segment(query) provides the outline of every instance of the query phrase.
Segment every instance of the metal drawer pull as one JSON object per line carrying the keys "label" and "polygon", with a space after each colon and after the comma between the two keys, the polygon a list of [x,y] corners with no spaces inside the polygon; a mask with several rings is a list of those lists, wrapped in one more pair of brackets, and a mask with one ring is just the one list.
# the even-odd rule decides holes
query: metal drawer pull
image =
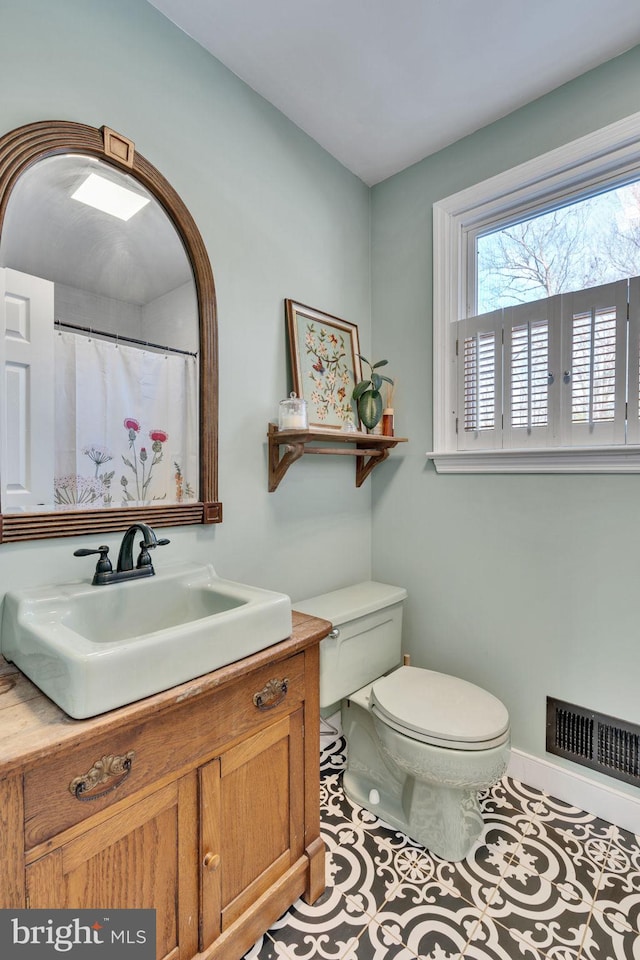
{"label": "metal drawer pull", "polygon": [[262,691],[258,692],[253,695],[253,702],[256,707],[261,710],[266,710],[271,709],[277,706],[284,700],[288,689],[289,679],[284,677],[281,681],[275,678],[268,681]]}
{"label": "metal drawer pull", "polygon": [[221,858],[219,854],[215,854],[211,852],[207,852],[203,859],[203,865],[206,870],[210,872],[215,872],[218,868],[220,866]]}
{"label": "metal drawer pull", "polygon": [[[87,801],[99,799],[118,788],[127,778],[131,770],[135,752],[131,750],[123,756],[112,755],[104,756],[95,762],[93,766],[87,773],[72,780],[69,786],[69,790],[78,800]],[[118,778],[117,782],[112,783],[104,789],[90,794],[89,791],[112,780]]]}

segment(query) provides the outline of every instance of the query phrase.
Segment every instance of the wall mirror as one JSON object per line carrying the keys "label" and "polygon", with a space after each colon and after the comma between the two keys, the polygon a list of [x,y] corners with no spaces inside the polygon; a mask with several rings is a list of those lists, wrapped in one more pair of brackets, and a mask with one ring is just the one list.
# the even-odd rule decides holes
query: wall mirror
{"label": "wall mirror", "polygon": [[203,241],[188,210],[166,179],[136,151],[133,142],[114,131],[68,122],[42,122],[21,127],[0,138],[0,441],[1,515],[0,540],[11,541],[123,530],[135,519],[159,526],[221,522],[223,512],[217,497],[217,338],[213,276]]}

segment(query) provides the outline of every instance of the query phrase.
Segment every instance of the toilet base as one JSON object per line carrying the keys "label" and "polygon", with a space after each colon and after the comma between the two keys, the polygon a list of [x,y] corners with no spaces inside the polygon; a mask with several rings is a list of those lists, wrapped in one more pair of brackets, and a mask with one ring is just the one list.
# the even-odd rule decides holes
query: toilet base
{"label": "toilet base", "polygon": [[[502,777],[506,769],[509,751],[508,746],[475,753],[471,765],[480,761],[480,753],[487,753],[488,773],[478,779],[476,770],[468,777],[440,776],[437,782],[429,782],[423,770],[418,778],[401,770],[379,738],[368,705],[368,687],[342,704],[342,727],[347,743],[347,765],[343,778],[343,787],[348,798],[423,845],[440,858],[455,862],[466,858],[482,831],[484,824],[477,793]],[[451,762],[464,764],[466,751],[452,751],[421,744],[427,751],[434,750],[441,755],[450,769]],[[394,740],[398,736],[393,730],[391,735]]]}
{"label": "toilet base", "polygon": [[[437,788],[412,781],[411,817],[404,814],[403,791],[391,792],[352,772],[347,767],[343,779],[344,792],[349,799],[407,835],[427,848],[430,852],[447,861],[456,862],[465,858],[482,832],[484,824],[476,792]],[[372,789],[377,790],[380,798],[378,803],[371,803],[370,794]]]}

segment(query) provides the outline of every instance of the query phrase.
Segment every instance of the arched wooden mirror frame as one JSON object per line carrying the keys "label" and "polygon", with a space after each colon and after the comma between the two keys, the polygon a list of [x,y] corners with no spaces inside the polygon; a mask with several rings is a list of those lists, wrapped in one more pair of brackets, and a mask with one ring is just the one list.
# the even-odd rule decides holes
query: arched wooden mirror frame
{"label": "arched wooden mirror frame", "polygon": [[99,128],[68,121],[43,121],[19,127],[0,137],[0,235],[13,187],[21,175],[38,160],[58,154],[76,153],[94,157],[121,169],[136,178],[160,203],[176,228],[192,266],[197,292],[200,335],[199,453],[200,473],[199,502],[134,507],[120,507],[42,512],[9,513],[0,515],[0,542],[83,535],[105,531],[123,531],[136,519],[158,527],[222,522],[222,504],[218,502],[217,479],[218,375],[216,303],[213,274],[204,243],[192,217],[179,196],[157,169],[135,150],[134,142],[106,127]]}

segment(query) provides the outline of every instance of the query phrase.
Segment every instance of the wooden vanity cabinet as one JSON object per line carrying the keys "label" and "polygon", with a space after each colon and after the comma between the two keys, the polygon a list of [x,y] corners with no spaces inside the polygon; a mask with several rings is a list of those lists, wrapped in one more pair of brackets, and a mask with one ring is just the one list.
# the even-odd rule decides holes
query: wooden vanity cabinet
{"label": "wooden vanity cabinet", "polygon": [[[26,902],[30,908],[96,908],[108,914],[109,909],[155,906],[157,957],[171,959],[190,955],[186,952],[191,939],[192,954],[196,952],[197,940],[188,929],[180,930],[183,898],[175,895],[187,878],[180,876],[180,864],[184,856],[186,866],[190,857],[187,836],[181,835],[180,820],[183,804],[186,815],[190,800],[185,796],[192,778],[186,777],[159,790],[103,822],[88,827],[79,836],[62,843],[26,865]],[[196,834],[197,825],[194,819],[190,825],[191,833]],[[191,839],[192,852],[196,836]]]}
{"label": "wooden vanity cabinet", "polygon": [[[292,638],[200,679],[89,721],[70,721],[9,664],[0,669],[0,722],[13,722],[17,740],[30,740],[31,752],[19,744],[0,767],[0,907],[156,908],[157,960],[240,959],[256,940],[301,894],[311,903],[324,891],[324,849],[319,830],[319,752],[318,643],[331,627],[326,621],[295,614]],[[6,678],[16,680],[4,700]],[[31,718],[31,737],[24,729],[27,716]]]}

